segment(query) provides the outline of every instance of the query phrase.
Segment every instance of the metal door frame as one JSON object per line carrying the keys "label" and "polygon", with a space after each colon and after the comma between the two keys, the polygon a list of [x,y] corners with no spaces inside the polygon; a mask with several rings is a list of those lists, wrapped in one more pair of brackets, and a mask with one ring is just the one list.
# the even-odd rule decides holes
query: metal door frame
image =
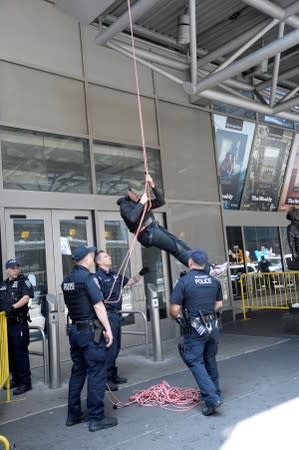
{"label": "metal door frame", "polygon": [[62,211],[62,210],[30,209],[23,209],[7,208],[5,211],[5,239],[6,245],[3,252],[6,259],[15,256],[15,245],[13,231],[13,224],[12,222],[14,218],[21,218],[25,220],[44,220],[46,262],[48,293],[54,295],[58,301],[58,314],[60,333],[60,339],[61,355],[62,359],[69,359],[68,346],[69,348],[66,332],[66,313],[61,288],[61,284],[63,280],[63,274],[60,239],[60,220],[72,220],[86,218],[87,244],[94,245],[93,234],[92,215],[90,211],[80,210]]}

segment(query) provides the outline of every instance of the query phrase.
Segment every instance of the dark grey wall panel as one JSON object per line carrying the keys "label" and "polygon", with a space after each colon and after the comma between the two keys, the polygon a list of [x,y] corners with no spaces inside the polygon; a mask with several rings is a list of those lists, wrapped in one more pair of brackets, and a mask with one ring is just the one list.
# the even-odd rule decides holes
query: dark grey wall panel
{"label": "dark grey wall panel", "polygon": [[0,120],[21,126],[36,128],[42,128],[46,130],[59,131],[76,135],[87,133],[85,107],[84,86],[83,82],[62,77],[4,62],[0,62]]}
{"label": "dark grey wall panel", "polygon": [[164,176],[166,195],[168,199],[189,200],[211,202],[217,202],[219,201],[212,134],[212,130],[209,113],[199,110],[184,107],[160,101],[159,104],[159,112],[161,140],[162,166]]}
{"label": "dark grey wall panel", "polygon": [[39,66],[50,71],[63,73],[78,77],[82,77],[82,62],[80,45],[79,26],[77,22],[72,18],[56,10],[54,6],[46,2],[38,0],[1,0],[0,29],[0,58],[7,58],[24,64],[30,66]]}
{"label": "dark grey wall panel", "polygon": [[[88,97],[90,104],[92,128],[92,132],[95,137],[99,139],[123,143],[128,143],[141,146],[140,130],[136,95],[126,93],[90,84],[88,88]],[[152,99],[141,97],[146,146],[157,146],[158,144],[156,121],[154,102]]]}

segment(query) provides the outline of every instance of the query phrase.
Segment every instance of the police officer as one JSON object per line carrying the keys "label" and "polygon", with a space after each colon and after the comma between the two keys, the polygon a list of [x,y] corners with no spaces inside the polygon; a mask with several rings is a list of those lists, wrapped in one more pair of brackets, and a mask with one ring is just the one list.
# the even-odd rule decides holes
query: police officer
{"label": "police officer", "polygon": [[117,425],[117,418],[104,416],[104,398],[106,378],[106,348],[112,346],[113,338],[111,328],[103,301],[103,295],[96,275],[89,271],[93,268],[96,247],[81,246],[74,249],[72,256],[75,264],[71,273],[65,277],[62,286],[64,298],[72,322],[69,332],[70,350],[73,363],[69,384],[68,403],[68,415],[65,426],[71,426],[87,420],[82,412],[80,395],[87,376],[87,400],[89,427],[91,432]]}
{"label": "police officer", "polygon": [[218,374],[216,359],[219,332],[216,313],[223,304],[223,296],[220,281],[215,277],[209,274],[204,270],[208,260],[207,254],[201,249],[197,249],[189,252],[189,259],[188,263],[190,270],[185,276],[181,277],[175,286],[170,299],[170,314],[175,319],[183,326],[184,344],[181,348],[181,355],[184,361],[191,371],[198,385],[205,404],[202,410],[203,415],[207,416],[215,413],[216,409],[221,405]]}
{"label": "police officer", "polygon": [[7,318],[8,339],[9,367],[12,377],[10,387],[14,388],[13,395],[20,395],[32,389],[29,356],[28,350],[29,342],[29,329],[27,320],[29,319],[28,310],[28,305],[29,299],[34,297],[33,287],[27,277],[20,273],[20,265],[16,259],[12,258],[7,261],[5,266],[7,274],[7,279],[0,284],[0,311],[5,311]]}
{"label": "police officer", "polygon": [[132,286],[138,282],[149,270],[147,267],[142,268],[139,273],[129,279],[126,277],[111,270],[112,263],[112,259],[110,255],[101,249],[96,255],[96,263],[97,269],[96,274],[99,280],[102,292],[105,299],[107,299],[105,304],[112,330],[113,336],[113,345],[108,349],[107,356],[107,384],[110,390],[114,391],[118,390],[118,384],[122,384],[127,382],[127,378],[119,376],[116,364],[116,360],[119,354],[121,346],[121,316],[119,312],[121,310],[122,302],[122,298],[121,291],[123,286]]}

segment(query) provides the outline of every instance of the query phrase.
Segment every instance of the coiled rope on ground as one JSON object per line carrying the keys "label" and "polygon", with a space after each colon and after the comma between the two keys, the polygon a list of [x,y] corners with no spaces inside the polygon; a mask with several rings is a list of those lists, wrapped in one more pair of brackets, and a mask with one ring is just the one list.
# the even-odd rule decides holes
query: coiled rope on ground
{"label": "coiled rope on ground", "polygon": [[166,381],[164,380],[159,384],[154,385],[146,389],[133,391],[133,395],[129,397],[128,402],[123,402],[117,398],[117,396],[112,392],[107,390],[109,397],[114,409],[126,407],[135,404],[148,407],[158,406],[169,411],[181,412],[188,411],[197,407],[202,403],[200,392],[198,389],[191,387],[173,387]]}

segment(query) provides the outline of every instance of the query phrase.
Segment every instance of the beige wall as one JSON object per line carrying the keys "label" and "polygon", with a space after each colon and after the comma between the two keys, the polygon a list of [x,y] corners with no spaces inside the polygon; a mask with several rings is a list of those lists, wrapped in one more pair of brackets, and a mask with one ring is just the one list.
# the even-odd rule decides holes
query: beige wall
{"label": "beige wall", "polygon": [[165,183],[166,195],[168,199],[172,199],[215,202],[219,201],[215,163],[210,116],[207,112],[159,101],[159,121],[161,137],[161,152],[163,164],[163,172]]}
{"label": "beige wall", "polygon": [[46,2],[39,0],[1,0],[0,4],[1,8],[0,21],[0,58],[8,59],[29,65],[38,66],[44,69],[56,72],[57,71],[73,76],[82,77],[82,62],[79,35],[79,24],[73,19],[57,11],[54,6]]}
{"label": "beige wall", "polygon": [[[97,138],[109,141],[115,141],[137,145],[141,146],[140,130],[136,95],[115,90],[99,86],[93,84],[89,84],[88,93],[88,97],[90,104],[92,134]],[[158,142],[154,101],[149,98],[142,97],[141,100],[146,146],[158,146]]]}
{"label": "beige wall", "polygon": [[[98,29],[91,26],[81,26],[73,19],[57,11],[53,5],[40,0],[2,0],[1,4],[0,31],[0,124],[78,136],[87,136],[101,140],[126,144],[141,145],[133,62],[109,49],[97,46],[94,41]],[[188,97],[181,87],[144,67],[138,65],[146,146],[161,148],[163,179],[167,202],[165,208],[169,230],[182,234],[191,246],[205,245],[211,252],[213,259],[222,260],[224,256],[217,180],[215,166],[211,123],[209,113],[191,106]],[[32,201],[32,207],[40,208],[42,194],[35,193],[28,196]],[[115,198],[105,198],[105,209],[117,211]],[[11,207],[19,205],[18,192],[9,192]],[[69,195],[70,201],[63,204],[73,205],[73,196]],[[173,71],[174,75],[180,77],[188,75]],[[86,204],[94,205],[92,196]],[[57,196],[57,206],[62,203]],[[214,226],[208,226],[211,219]],[[52,194],[54,203],[56,194]]]}
{"label": "beige wall", "polygon": [[64,132],[70,134],[86,134],[87,130],[83,82],[43,72],[18,65],[0,61],[0,121],[8,122],[16,126],[24,126],[33,128],[42,128],[49,130]]}
{"label": "beige wall", "polygon": [[[90,26],[88,27],[83,27],[83,34],[86,52],[86,76],[90,82],[121,90],[135,93],[136,89],[133,64],[132,60],[105,47],[100,46],[95,43],[95,38],[98,32],[94,27]],[[152,72],[143,66],[138,65],[138,75],[140,87],[140,91],[142,95],[153,95]]]}

